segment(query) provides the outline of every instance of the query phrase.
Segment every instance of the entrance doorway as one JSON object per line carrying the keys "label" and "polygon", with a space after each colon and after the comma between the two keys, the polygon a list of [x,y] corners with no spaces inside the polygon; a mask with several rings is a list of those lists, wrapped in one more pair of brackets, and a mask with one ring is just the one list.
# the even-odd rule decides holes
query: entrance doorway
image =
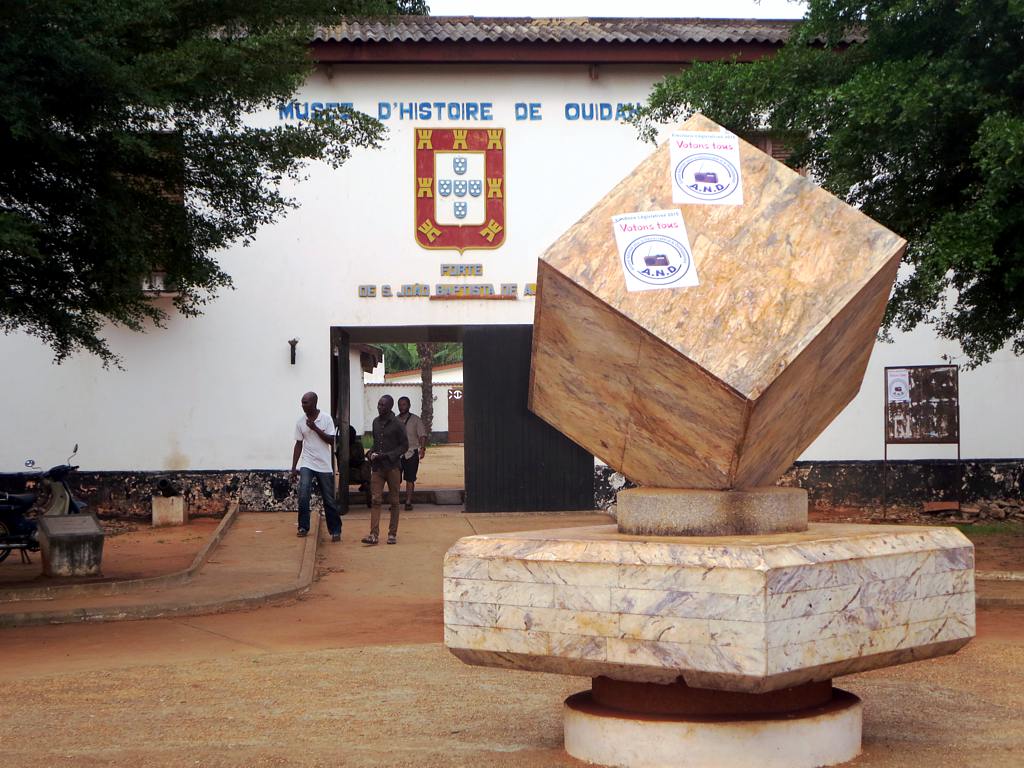
{"label": "entrance doorway", "polygon": [[[532,325],[505,325],[497,326],[405,326],[333,327],[331,332],[333,416],[344,435],[351,422],[352,385],[349,362],[349,345],[431,341],[463,343],[464,378],[460,396],[449,391],[448,404],[457,403],[449,412],[449,434],[452,429],[452,412],[461,421],[465,474],[465,510],[472,512],[582,510],[593,510],[594,463],[591,455],[534,415],[527,408],[532,330]],[[347,507],[347,477],[342,482],[341,502]],[[347,469],[347,454],[339,464]]]}

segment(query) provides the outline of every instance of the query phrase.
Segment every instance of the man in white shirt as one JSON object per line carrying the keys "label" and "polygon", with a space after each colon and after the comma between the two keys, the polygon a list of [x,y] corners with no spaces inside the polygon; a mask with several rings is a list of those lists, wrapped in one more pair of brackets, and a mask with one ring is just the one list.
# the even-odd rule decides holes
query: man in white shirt
{"label": "man in white shirt", "polygon": [[300,398],[304,416],[297,421],[295,429],[295,441],[291,473],[293,479],[299,475],[298,501],[298,537],[305,537],[310,529],[310,503],[312,480],[316,478],[325,511],[325,515],[332,542],[340,542],[342,523],[334,494],[334,479],[332,457],[335,435],[335,426],[331,416],[317,408],[318,396],[313,392],[307,392]]}

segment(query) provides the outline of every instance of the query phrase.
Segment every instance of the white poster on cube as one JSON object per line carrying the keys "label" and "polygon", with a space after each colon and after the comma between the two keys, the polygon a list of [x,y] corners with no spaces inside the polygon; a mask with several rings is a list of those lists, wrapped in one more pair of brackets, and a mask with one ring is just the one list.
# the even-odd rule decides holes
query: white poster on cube
{"label": "white poster on cube", "polygon": [[638,291],[697,286],[699,281],[682,215],[678,209],[619,214],[611,218],[627,290]]}
{"label": "white poster on cube", "polygon": [[670,139],[670,165],[672,178],[673,202],[687,204],[718,205],[742,205],[743,195],[739,149],[739,138],[734,134],[727,132],[672,132]]}

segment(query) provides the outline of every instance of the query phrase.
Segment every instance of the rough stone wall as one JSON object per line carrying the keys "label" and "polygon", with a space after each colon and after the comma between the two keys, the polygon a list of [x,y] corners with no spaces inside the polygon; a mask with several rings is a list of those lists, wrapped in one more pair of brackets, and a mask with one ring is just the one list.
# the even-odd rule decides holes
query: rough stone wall
{"label": "rough stone wall", "polygon": [[[290,494],[282,501],[276,501],[271,486],[272,478],[289,478],[289,472],[277,470],[248,470],[244,471],[162,472],[78,472],[69,479],[74,494],[87,502],[91,510],[104,517],[125,517],[149,519],[151,515],[151,497],[156,491],[157,482],[164,477],[181,490],[192,517],[221,517],[225,512],[230,501],[238,500],[241,510],[259,510],[282,511],[297,509],[297,482],[290,485]],[[320,504],[318,494],[314,489],[312,508],[318,511]]]}
{"label": "rough stone wall", "polygon": [[[853,507],[879,506],[882,502],[883,476],[885,477],[886,503],[894,505],[918,505],[928,502],[957,500],[958,469],[952,460],[890,461],[887,472],[880,461],[848,462],[797,462],[780,480],[779,485],[801,487],[808,491],[812,507],[821,508],[846,506]],[[1024,482],[1024,460],[980,460],[963,461],[961,465],[960,495],[963,502],[985,499],[1021,499]]]}
{"label": "rough stone wall", "polygon": [[[243,510],[291,511],[297,509],[296,484],[291,484],[288,495],[282,502],[275,499],[271,484],[273,478],[288,479],[288,472],[279,470],[247,470],[241,471],[165,472],[78,472],[69,479],[74,494],[88,503],[91,510],[104,517],[150,519],[150,500],[159,479],[166,478],[180,488],[188,503],[191,516],[221,517],[230,501],[237,500]],[[797,462],[780,481],[780,485],[800,487],[808,490],[812,508],[859,507],[880,507],[883,469],[881,462]],[[942,461],[890,461],[888,473],[888,505],[921,505],[927,501],[956,500],[957,471],[954,462]],[[1012,460],[972,460],[963,462],[962,501],[1021,500],[1024,496],[1024,459]],[[605,465],[595,468],[595,508],[607,510],[613,505],[617,491],[634,485],[626,478]],[[0,484],[0,490],[19,491],[24,484],[12,478],[10,483]],[[313,492],[313,508],[318,511],[320,504],[318,494]]]}
{"label": "rough stone wall", "polygon": [[[931,501],[955,501],[957,497],[957,467],[953,461],[889,461],[888,471],[884,473],[882,461],[850,461],[796,462],[779,481],[779,485],[807,489],[811,507],[821,509],[839,507],[874,507],[882,504],[883,473],[886,475],[887,503],[893,505],[918,505]],[[964,502],[994,499],[1024,499],[1024,460],[980,460],[962,461],[961,497]],[[607,466],[597,466],[595,470],[595,506],[606,510],[614,503],[616,491],[634,484]]]}

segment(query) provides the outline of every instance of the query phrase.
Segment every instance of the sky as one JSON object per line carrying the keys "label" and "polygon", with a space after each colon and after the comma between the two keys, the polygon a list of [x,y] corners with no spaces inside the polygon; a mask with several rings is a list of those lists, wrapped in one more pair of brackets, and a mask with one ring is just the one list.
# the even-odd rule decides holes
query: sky
{"label": "sky", "polygon": [[436,0],[427,0],[432,15],[481,16],[588,17],[654,17],[685,18],[690,17],[788,19],[802,18],[806,3],[789,0],[679,0]]}

